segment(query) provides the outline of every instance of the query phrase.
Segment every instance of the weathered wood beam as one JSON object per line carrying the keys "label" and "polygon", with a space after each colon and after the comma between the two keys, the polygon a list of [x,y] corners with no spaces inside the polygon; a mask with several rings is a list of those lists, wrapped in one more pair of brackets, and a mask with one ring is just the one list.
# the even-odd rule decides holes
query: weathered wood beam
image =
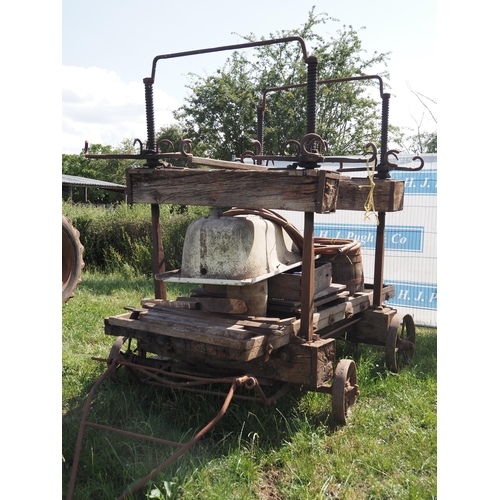
{"label": "weathered wood beam", "polygon": [[[363,211],[371,188],[370,180],[366,178],[350,178],[322,170],[289,170],[245,171],[202,169],[127,169],[128,202],[134,203],[163,204],[161,203],[206,206],[236,206],[248,208],[263,208],[325,213],[341,210]],[[395,212],[403,209],[404,193],[404,181],[391,179],[381,180],[374,179],[373,195],[375,210],[379,212]]]}
{"label": "weathered wood beam", "polygon": [[283,170],[247,171],[192,169],[128,169],[127,174],[129,202],[135,203],[196,205],[201,206],[234,206],[258,209],[262,208],[324,213],[335,211],[340,175],[333,173],[321,173],[316,170]]}
{"label": "weathered wood beam", "polygon": [[[365,211],[365,206],[368,195],[370,191],[370,180],[367,178],[348,178],[344,177],[340,180],[336,210],[342,210]],[[374,205],[376,212],[393,212],[403,210],[404,194],[404,181],[389,179],[381,180],[375,179],[373,193]]]}

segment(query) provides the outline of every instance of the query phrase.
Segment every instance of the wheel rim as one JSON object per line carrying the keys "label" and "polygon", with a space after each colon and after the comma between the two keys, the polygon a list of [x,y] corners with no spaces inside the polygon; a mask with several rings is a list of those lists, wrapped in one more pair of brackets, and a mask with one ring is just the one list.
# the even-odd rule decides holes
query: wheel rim
{"label": "wheel rim", "polygon": [[[121,354],[121,350],[124,344],[128,337],[122,336],[117,337],[110,350],[107,362],[109,367],[110,367],[115,359]],[[118,366],[114,365],[114,367],[111,371],[110,375],[113,380],[117,381],[117,371],[121,365]]]}
{"label": "wheel rim", "polygon": [[398,315],[394,316],[387,333],[385,351],[386,349],[386,365],[388,369],[394,373],[398,372],[399,366],[401,361],[408,365],[410,364],[414,356],[416,340],[416,334],[414,321],[411,315]]}
{"label": "wheel rim", "polygon": [[335,377],[332,386],[332,412],[334,420],[340,424],[345,425],[351,409],[354,404],[359,393],[356,368],[354,361],[350,360],[341,360],[337,366],[335,373]]}
{"label": "wheel rim", "polygon": [[108,358],[108,362],[110,362],[117,358],[120,353],[124,343],[127,339],[128,338],[124,336],[120,336],[118,337],[117,337],[110,350],[110,352]]}
{"label": "wheel rim", "polygon": [[415,352],[416,334],[414,321],[411,315],[405,315],[403,319],[400,336],[398,349],[398,353],[401,353],[406,363],[406,364],[410,364],[414,356]]}

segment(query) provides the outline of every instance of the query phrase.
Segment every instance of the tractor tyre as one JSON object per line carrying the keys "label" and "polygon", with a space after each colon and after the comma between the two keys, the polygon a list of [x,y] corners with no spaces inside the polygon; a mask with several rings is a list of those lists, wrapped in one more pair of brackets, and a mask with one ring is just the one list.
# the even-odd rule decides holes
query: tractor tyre
{"label": "tractor tyre", "polygon": [[80,232],[74,228],[70,219],[62,214],[62,305],[73,297],[76,287],[81,281],[81,273],[84,266],[83,257],[84,248],[79,240]]}

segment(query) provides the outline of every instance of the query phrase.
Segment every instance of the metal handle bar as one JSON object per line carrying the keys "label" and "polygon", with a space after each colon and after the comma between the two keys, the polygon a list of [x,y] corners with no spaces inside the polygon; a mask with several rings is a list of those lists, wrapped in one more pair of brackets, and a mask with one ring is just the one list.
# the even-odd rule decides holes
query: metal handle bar
{"label": "metal handle bar", "polygon": [[154,83],[157,62],[162,59],[168,59],[215,52],[230,50],[235,50],[245,48],[268,45],[286,42],[297,41],[301,45],[304,61],[306,61],[308,56],[304,39],[298,36],[292,36],[276,39],[264,40],[253,42],[209,48],[188,51],[155,56],[153,60],[152,70],[150,79],[150,83]]}
{"label": "metal handle bar", "polygon": [[[372,79],[378,79],[379,83],[380,97],[383,98],[383,82],[381,77],[377,75],[362,75],[362,76],[331,79],[318,81],[317,84],[328,84],[332,83],[352,81]],[[288,90],[307,86],[307,83],[302,83],[300,84],[292,84],[284,86],[270,88],[264,89],[263,94],[263,99],[262,106],[259,108],[265,109],[266,101],[266,96],[268,93],[283,90]]]}

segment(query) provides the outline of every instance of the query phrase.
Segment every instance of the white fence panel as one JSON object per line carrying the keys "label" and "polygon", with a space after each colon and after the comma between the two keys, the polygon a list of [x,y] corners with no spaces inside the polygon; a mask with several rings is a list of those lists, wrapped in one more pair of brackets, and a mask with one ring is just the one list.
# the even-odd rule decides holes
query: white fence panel
{"label": "white fence panel", "polygon": [[[400,171],[391,171],[391,178],[405,180],[404,210],[386,214],[384,279],[384,284],[395,285],[396,295],[386,303],[396,308],[399,312],[412,314],[417,325],[437,327],[437,154],[422,155],[425,161],[424,169],[416,172]],[[374,262],[376,231],[376,219],[373,213],[368,221],[363,212],[346,211],[342,210],[331,214],[315,214],[315,236],[359,240],[362,244],[362,254],[365,282],[374,283]],[[279,211],[294,225],[303,232],[303,214],[296,212]],[[398,165],[416,167],[420,163],[411,161],[413,156],[399,156]]]}

